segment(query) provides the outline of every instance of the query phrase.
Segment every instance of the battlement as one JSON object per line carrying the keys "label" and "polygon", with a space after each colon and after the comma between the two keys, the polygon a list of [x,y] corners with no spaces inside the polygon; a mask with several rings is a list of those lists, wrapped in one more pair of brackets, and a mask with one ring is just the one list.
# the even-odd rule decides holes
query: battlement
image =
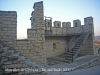
{"label": "battlement", "polygon": [[49,34],[56,35],[68,35],[78,33],[80,32],[81,33],[83,28],[84,32],[87,31],[91,30],[92,31],[91,27],[92,29],[91,25],[93,24],[93,18],[91,17],[87,17],[85,18],[84,19],[84,25],[81,25],[81,21],[79,19],[75,20],[73,20],[73,27],[71,27],[71,22],[62,22],[61,24],[61,21],[54,21],[52,26],[52,21],[48,19],[45,19],[44,21],[46,33],[46,35],[51,35]]}
{"label": "battlement", "polygon": [[37,7],[43,5],[43,1],[39,1],[41,2],[35,2],[33,8],[34,10],[36,6]]}
{"label": "battlement", "polygon": [[[81,25],[81,21],[79,19],[75,20],[73,20],[73,27],[71,27],[71,22],[66,22],[56,21],[52,22],[52,19],[46,19],[45,17],[44,21],[43,19],[45,27],[45,31],[46,35],[52,35],[50,34],[55,35],[68,35],[78,33],[80,32],[81,33],[83,28],[84,32],[85,31],[89,30],[87,31],[91,30],[92,31],[91,27],[92,29],[92,27],[88,25],[93,25],[93,18],[91,17],[87,17],[85,18],[84,19],[84,25]],[[32,29],[36,29],[37,25],[36,24],[36,20],[35,22],[36,14],[35,16],[36,11],[32,11],[31,16],[33,17],[30,18],[31,22],[31,27]],[[42,15],[41,13],[40,18]]]}
{"label": "battlement", "polygon": [[0,11],[0,17],[17,17],[17,12],[15,11]]}
{"label": "battlement", "polygon": [[[67,28],[71,27],[71,22],[67,22],[55,21],[54,21],[52,26],[52,21],[48,20],[50,19],[45,19],[44,22],[46,26],[46,27],[50,27],[61,28]],[[87,17],[85,18],[84,19],[84,25],[92,24],[93,22],[93,18],[91,17]],[[81,22],[78,18],[77,20],[73,20],[73,27],[77,27],[81,26]]]}
{"label": "battlement", "polygon": [[67,28],[71,27],[71,22],[62,22],[62,28]]}
{"label": "battlement", "polygon": [[93,17],[92,16],[84,18],[84,24],[86,25],[93,24]]}
{"label": "battlement", "polygon": [[[41,19],[42,24],[41,22],[42,26],[42,27],[45,31],[46,36],[47,35],[49,34],[53,34],[56,35],[54,34],[59,35],[59,34],[63,35],[61,34],[65,35],[74,34],[78,32],[78,30],[81,34],[82,30],[86,31],[87,30],[91,30],[90,26],[88,25],[93,25],[93,18],[92,17],[88,17],[84,18],[84,25],[81,25],[81,21],[79,19],[75,20],[73,20],[73,25],[71,25],[71,22],[66,22],[56,21],[52,22],[52,18],[50,17],[45,17],[45,19],[43,19],[44,15],[42,12],[44,11],[43,8],[43,2],[42,1],[40,2],[36,2],[33,7],[34,9],[34,11],[32,11],[30,21],[31,19],[31,28],[34,29],[41,28],[41,25],[39,25],[37,24],[37,20],[40,21]],[[74,27],[71,27],[72,26]]]}

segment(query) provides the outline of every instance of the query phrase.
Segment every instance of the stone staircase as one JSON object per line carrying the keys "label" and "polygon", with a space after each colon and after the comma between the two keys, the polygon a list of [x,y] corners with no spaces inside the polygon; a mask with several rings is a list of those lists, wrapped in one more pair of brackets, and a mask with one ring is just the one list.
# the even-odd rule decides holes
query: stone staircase
{"label": "stone staircase", "polygon": [[2,42],[1,44],[0,42],[0,75],[45,75],[46,74],[43,70],[42,72],[42,68],[44,68],[44,67],[38,64],[24,56],[20,54],[19,53],[18,51],[14,50],[10,50],[9,47],[3,46]]}
{"label": "stone staircase", "polygon": [[88,37],[90,33],[89,33],[83,32],[85,33],[80,34],[80,36],[76,42],[75,44],[74,42],[74,44],[69,52],[65,57],[66,57],[65,60],[65,62],[73,62],[75,58],[78,54],[80,50],[80,49]]}

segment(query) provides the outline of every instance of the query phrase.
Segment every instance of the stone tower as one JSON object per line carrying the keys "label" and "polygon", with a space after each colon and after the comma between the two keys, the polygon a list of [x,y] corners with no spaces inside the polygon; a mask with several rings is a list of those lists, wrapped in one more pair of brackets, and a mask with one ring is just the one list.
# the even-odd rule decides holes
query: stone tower
{"label": "stone tower", "polygon": [[46,56],[45,51],[46,53],[45,48],[45,32],[44,17],[43,6],[43,2],[41,1],[42,2],[38,2],[34,3],[34,7],[33,5],[34,11],[33,10],[31,16],[33,17],[30,18],[31,22],[31,29],[28,29],[27,33],[28,35],[28,41],[29,39],[32,43],[30,44],[32,44],[34,48],[33,47],[34,52],[33,56],[34,54],[33,59],[35,60],[41,64],[44,65],[46,64]]}

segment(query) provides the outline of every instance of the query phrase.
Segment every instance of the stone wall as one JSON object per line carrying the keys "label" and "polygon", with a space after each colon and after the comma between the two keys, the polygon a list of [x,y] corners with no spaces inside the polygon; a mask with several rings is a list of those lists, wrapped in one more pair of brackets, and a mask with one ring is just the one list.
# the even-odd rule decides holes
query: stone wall
{"label": "stone wall", "polygon": [[[31,26],[32,28],[27,30],[27,34],[28,36],[27,40],[15,40],[17,39],[16,35],[17,37],[17,13],[14,11],[0,11],[0,41],[1,41],[10,47],[11,50],[11,48],[16,50],[20,52],[21,54],[26,56],[31,59],[37,62],[42,65],[45,65],[46,63],[45,47],[45,32],[44,17],[43,6],[43,2],[41,1],[42,2],[38,2],[34,3],[34,12],[30,15],[32,16],[31,19],[31,23],[32,21]],[[34,21],[36,23],[33,23],[33,19]],[[34,27],[35,25],[35,29]]]}
{"label": "stone wall", "polygon": [[32,18],[34,18],[35,26],[34,30],[32,27],[32,29],[28,29],[27,32],[28,37],[28,41],[30,41],[31,50],[34,51],[33,54],[33,60],[37,61],[38,63],[42,65],[46,65],[46,56],[45,52],[46,54],[45,47],[45,31],[44,16],[43,1],[39,2],[34,3],[33,9],[34,7],[34,13],[30,15],[32,15]]}
{"label": "stone wall", "polygon": [[10,48],[13,48],[15,44],[16,39],[17,37],[16,38],[17,34],[17,15],[16,11],[0,11],[0,41],[1,41],[7,45],[9,45]]}
{"label": "stone wall", "polygon": [[79,53],[78,56],[89,55],[94,54],[94,49],[95,51],[94,47],[92,35],[90,35],[85,42],[81,48]]}
{"label": "stone wall", "polygon": [[[42,66],[41,66],[35,62],[27,58],[21,54],[17,51],[13,50],[10,50],[9,47],[5,46],[5,48],[1,42],[0,43],[0,75],[30,75],[31,74],[36,75],[34,74],[45,75],[42,73],[44,73],[41,69],[44,67]],[[26,70],[26,68],[29,69],[34,69],[34,70],[29,72],[30,71]],[[33,71],[36,70],[37,69],[39,71]]]}
{"label": "stone wall", "polygon": [[[61,28],[61,22],[59,21],[55,21],[54,24],[55,24],[54,27],[51,28],[53,36],[54,35],[66,35],[66,37],[64,36],[57,36],[49,37],[45,36],[45,30],[46,30],[44,22],[44,14],[43,3],[42,1],[40,2],[36,2],[33,7],[34,9],[34,11],[32,11],[30,21],[31,19],[31,28],[29,29],[27,29],[27,40],[16,40],[17,38],[17,12],[15,11],[0,11],[0,41],[2,41],[5,45],[9,46],[10,49],[14,49],[20,52],[23,55],[28,57],[26,58],[29,58],[37,62],[42,65],[46,65],[46,56],[49,57],[51,57],[59,55],[65,52],[66,45],[68,45],[67,41],[68,43],[69,41],[67,40],[71,40],[72,37],[77,33],[81,33],[83,29],[83,31],[89,31],[89,28],[91,24],[91,28],[90,29],[92,33],[91,34],[86,41],[81,49],[80,53],[78,53],[82,55],[93,54],[94,52],[94,47],[93,42],[94,32],[93,19],[92,17],[88,17],[84,19],[84,24],[86,25],[81,26],[81,24],[80,20],[78,20],[74,21],[74,27],[71,27],[71,23],[69,22],[63,22],[63,26]],[[78,37],[79,36],[77,36],[72,43],[73,44]],[[75,27],[75,23],[76,21],[78,25],[76,26]],[[69,35],[73,35],[72,36],[68,38]],[[49,30],[50,28],[50,27],[46,29]],[[72,46],[71,44],[70,46]]]}
{"label": "stone wall", "polygon": [[25,56],[29,56],[29,55],[28,42],[28,40],[16,40],[16,46],[14,48],[18,51]]}
{"label": "stone wall", "polygon": [[52,57],[54,57],[63,53],[65,53],[65,49],[67,45],[67,38],[65,37],[46,37],[45,41],[46,43],[45,42],[46,46],[46,50],[47,58]]}
{"label": "stone wall", "polygon": [[59,27],[61,28],[55,27],[53,27],[49,28],[51,27],[46,27],[46,31],[47,30],[46,32],[46,35],[49,35],[50,33],[47,32],[48,30],[50,32],[50,28],[51,30],[52,31],[51,34],[51,35],[67,35],[65,36],[69,35],[73,35],[82,33],[82,29],[84,33],[85,32],[91,31],[91,25],[81,25],[77,27]]}
{"label": "stone wall", "polygon": [[84,32],[90,31],[91,35],[89,35],[89,36],[86,40],[81,49],[79,53],[79,55],[87,55],[96,54],[94,43],[93,40],[94,42],[94,27],[93,18],[91,17],[86,17],[88,18],[84,18],[84,24],[85,24],[83,28],[84,30]]}

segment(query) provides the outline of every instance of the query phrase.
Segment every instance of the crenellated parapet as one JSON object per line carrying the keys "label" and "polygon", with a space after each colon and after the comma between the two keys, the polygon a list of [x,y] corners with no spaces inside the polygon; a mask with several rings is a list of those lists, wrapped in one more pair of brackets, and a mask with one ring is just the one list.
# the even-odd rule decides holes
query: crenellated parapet
{"label": "crenellated parapet", "polygon": [[73,27],[76,27],[81,26],[81,22],[78,18],[78,20],[73,20]]}
{"label": "crenellated parapet", "polygon": [[84,18],[84,25],[88,25],[93,24],[93,17],[89,16],[91,17],[88,17]]}
{"label": "crenellated parapet", "polygon": [[53,24],[54,22],[54,27],[59,28],[61,28],[61,22],[59,21],[54,21]]}
{"label": "crenellated parapet", "polygon": [[[54,21],[52,26],[52,22],[50,20],[46,19],[46,24],[44,19],[44,21],[46,29],[44,30],[51,31],[53,35],[54,34],[58,35],[56,34],[60,35],[59,34],[63,35],[67,35],[68,33],[68,35],[72,34],[81,33],[83,30],[84,32],[91,31],[95,31],[92,29],[94,29],[92,25],[93,25],[93,18],[91,17],[88,17],[84,18],[84,25],[81,25],[81,21],[79,19],[75,20],[73,20],[73,27],[71,27],[71,22],[62,22],[61,24],[61,21]],[[50,33],[49,32],[49,34],[50,34]]]}
{"label": "crenellated parapet", "polygon": [[71,22],[62,22],[62,28],[67,28],[71,27]]}

